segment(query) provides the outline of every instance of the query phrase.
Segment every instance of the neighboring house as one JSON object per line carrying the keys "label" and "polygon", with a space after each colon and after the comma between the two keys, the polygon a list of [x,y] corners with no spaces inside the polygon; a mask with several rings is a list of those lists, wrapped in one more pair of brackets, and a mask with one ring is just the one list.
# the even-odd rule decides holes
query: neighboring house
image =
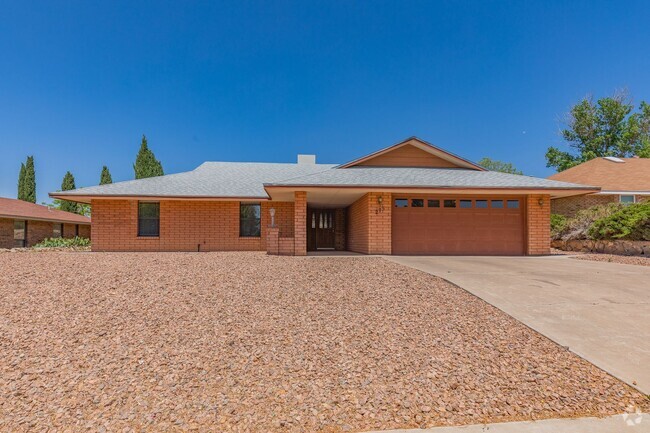
{"label": "neighboring house", "polygon": [[207,162],[189,172],[52,193],[52,197],[93,204],[93,251],[176,251],[265,250],[272,254],[304,255],[311,250],[345,250],[369,254],[470,254],[503,255],[547,254],[550,250],[550,198],[597,192],[597,188],[537,178],[488,171],[476,164],[416,138],[410,139],[342,165],[316,164],[314,155],[299,155],[296,164]]}
{"label": "neighboring house", "polygon": [[560,197],[552,199],[552,213],[561,214],[567,216],[573,216],[579,210],[609,203],[622,203],[626,204],[644,201],[650,199],[650,158],[631,158],[599,157],[586,162],[551,176],[547,179],[601,187],[601,191],[587,195],[568,197]]}
{"label": "neighboring house", "polygon": [[46,238],[59,237],[71,238],[75,236],[90,238],[91,219],[85,216],[49,208],[49,207],[15,199],[0,197],[0,248],[27,247],[35,245]]}

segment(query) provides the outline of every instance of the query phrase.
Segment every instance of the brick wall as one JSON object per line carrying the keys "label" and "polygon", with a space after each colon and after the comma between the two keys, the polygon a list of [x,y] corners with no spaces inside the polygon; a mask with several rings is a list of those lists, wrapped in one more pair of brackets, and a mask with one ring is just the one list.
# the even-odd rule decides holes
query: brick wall
{"label": "brick wall", "polygon": [[164,200],[160,201],[160,237],[150,238],[137,236],[138,221],[137,216],[138,200],[92,200],[92,251],[197,251],[200,246],[200,251],[246,250],[266,250],[266,231],[270,221],[269,210],[272,205],[276,210],[275,220],[279,228],[279,237],[293,235],[293,203],[277,202],[261,202],[261,236],[256,238],[239,238],[239,215],[240,203],[235,201],[194,201]]}
{"label": "brick wall", "polygon": [[63,224],[63,230],[62,237],[65,238],[74,238],[76,234],[76,224],[69,224],[65,223],[67,224]]}
{"label": "brick wall", "polygon": [[346,250],[346,209],[336,209],[334,217],[335,219],[335,250],[340,251]]}
{"label": "brick wall", "polygon": [[[348,250],[368,254],[391,254],[391,193],[373,193],[366,194],[351,205],[348,209],[348,238],[347,242],[348,246]],[[377,202],[380,196],[382,199],[382,203]]]}
{"label": "brick wall", "polygon": [[79,236],[83,238],[87,238],[90,239],[91,237],[91,225],[85,224],[80,224],[79,227]]}
{"label": "brick wall", "polygon": [[[549,195],[528,195],[526,205],[527,237],[527,255],[541,255],[550,253],[550,221],[551,201]],[[540,207],[539,200],[543,200],[543,203]]]}
{"label": "brick wall", "polygon": [[14,220],[12,219],[0,218],[0,248],[12,248],[14,245]]}
{"label": "brick wall", "polygon": [[303,191],[296,191],[294,194],[294,255],[303,256],[307,254],[307,230],[306,226],[307,210],[307,193]]}
{"label": "brick wall", "polygon": [[367,193],[348,207],[347,220],[347,247],[349,251],[364,253],[368,254],[369,222],[369,207],[368,202],[369,196]]}
{"label": "brick wall", "polygon": [[578,210],[585,209],[595,206],[618,202],[619,198],[615,195],[598,195],[590,194],[592,195],[587,195],[559,198],[552,200],[551,211],[554,214],[561,214],[570,217],[574,216]]}
{"label": "brick wall", "polygon": [[51,238],[53,235],[53,223],[44,221],[28,220],[27,223],[27,244],[26,246],[30,247],[37,244],[46,238]]}
{"label": "brick wall", "polygon": [[[27,246],[32,246],[40,242],[46,238],[51,238],[53,235],[53,228],[56,223],[44,221],[27,220]],[[0,218],[0,248],[14,248],[14,219]],[[64,224],[63,231],[64,229],[63,237],[69,238],[74,237],[76,224]],[[86,237],[90,237],[90,225],[79,225],[80,236]]]}
{"label": "brick wall", "polygon": [[[369,254],[391,254],[392,250],[392,238],[391,213],[392,209],[391,202],[391,193],[369,193],[369,204],[370,208],[369,213],[370,220],[369,245]],[[379,204],[378,199],[380,196],[383,202]]]}

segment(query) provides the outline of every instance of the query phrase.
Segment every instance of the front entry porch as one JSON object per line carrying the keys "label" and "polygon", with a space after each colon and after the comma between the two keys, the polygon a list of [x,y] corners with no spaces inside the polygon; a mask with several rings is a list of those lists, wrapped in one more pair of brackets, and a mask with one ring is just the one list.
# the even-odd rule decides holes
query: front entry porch
{"label": "front entry porch", "polygon": [[344,251],[346,248],[345,236],[346,230],[345,224],[346,220],[346,208],[340,208],[336,209],[328,208],[325,209],[308,207],[307,214],[307,251]]}
{"label": "front entry porch", "polygon": [[[350,192],[338,190],[323,191],[296,191],[289,194],[278,194],[273,198],[292,205],[293,215],[284,213],[281,219],[277,219],[277,225],[271,217],[271,225],[266,228],[267,239],[266,244],[268,254],[305,256],[310,252],[354,252],[364,254],[390,254],[391,235],[390,218],[390,193],[377,193],[361,191]],[[271,202],[271,211],[273,211],[273,202]]]}

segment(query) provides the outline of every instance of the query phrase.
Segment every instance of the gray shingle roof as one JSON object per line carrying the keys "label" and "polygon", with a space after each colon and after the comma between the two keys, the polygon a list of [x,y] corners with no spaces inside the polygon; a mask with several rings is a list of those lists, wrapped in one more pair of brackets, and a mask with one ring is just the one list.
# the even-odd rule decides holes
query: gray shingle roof
{"label": "gray shingle roof", "polygon": [[419,168],[397,167],[351,167],[343,169],[331,169],[305,176],[274,182],[268,182],[267,186],[334,186],[383,186],[398,187],[469,188],[531,188],[572,189],[581,188],[592,189],[592,187],[540,178],[489,171],[482,171],[452,168]]}
{"label": "gray shingle roof", "polygon": [[360,186],[464,188],[516,188],[563,189],[592,188],[581,185],[539,178],[486,171],[443,168],[367,167],[335,168],[337,165],[321,164],[243,163],[219,162],[206,162],[192,171],[144,179],[120,182],[113,184],[81,188],[75,190],[53,193],[54,196],[82,197],[107,196],[194,197],[237,198],[268,198],[264,186]]}
{"label": "gray shingle roof", "polygon": [[335,165],[323,164],[246,163],[216,162],[206,162],[192,171],[150,178],[120,182],[107,185],[102,185],[55,193],[58,196],[138,196],[211,197],[264,198],[268,197],[264,189],[264,182],[276,182],[282,180],[315,173],[321,171],[331,169]]}

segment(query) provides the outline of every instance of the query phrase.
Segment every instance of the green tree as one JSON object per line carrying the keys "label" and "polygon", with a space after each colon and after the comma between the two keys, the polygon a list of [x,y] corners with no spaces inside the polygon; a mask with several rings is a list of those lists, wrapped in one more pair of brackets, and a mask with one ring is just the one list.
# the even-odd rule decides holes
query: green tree
{"label": "green tree", "polygon": [[[63,179],[61,186],[61,190],[64,191],[72,190],[76,189],[74,177],[70,171],[67,171]],[[65,211],[69,212],[78,213],[78,207],[77,203],[65,200],[60,200],[56,203],[59,209]]]}
{"label": "green tree", "polygon": [[36,203],[36,180],[35,173],[34,160],[33,156],[28,156],[25,165],[24,181],[23,188],[23,196],[22,200],[33,203]]}
{"label": "green tree", "polygon": [[101,173],[99,185],[112,184],[112,178],[109,170],[107,166],[103,166]]}
{"label": "green tree", "polygon": [[162,166],[153,153],[148,147],[146,136],[143,135],[140,148],[134,165],[135,179],[139,179],[157,176],[161,176],[164,174]]}
{"label": "green tree", "polygon": [[494,171],[513,174],[521,175],[524,173],[517,169],[512,163],[496,160],[486,157],[477,162],[481,166],[489,170]]}
{"label": "green tree", "polygon": [[19,174],[18,183],[18,189],[17,198],[20,200],[25,200],[24,192],[25,176],[25,164],[21,162],[21,166]]}
{"label": "green tree", "polygon": [[546,153],[547,167],[555,167],[559,172],[594,158],[610,156],[619,157],[630,157],[635,155],[641,157],[650,157],[650,105],[641,101],[638,112],[633,112],[634,106],[626,91],[617,92],[612,96],[599,99],[595,103],[591,97],[587,97],[572,107],[568,115],[567,127],[561,131],[561,135],[572,151],[564,151],[555,147],[550,147]]}

